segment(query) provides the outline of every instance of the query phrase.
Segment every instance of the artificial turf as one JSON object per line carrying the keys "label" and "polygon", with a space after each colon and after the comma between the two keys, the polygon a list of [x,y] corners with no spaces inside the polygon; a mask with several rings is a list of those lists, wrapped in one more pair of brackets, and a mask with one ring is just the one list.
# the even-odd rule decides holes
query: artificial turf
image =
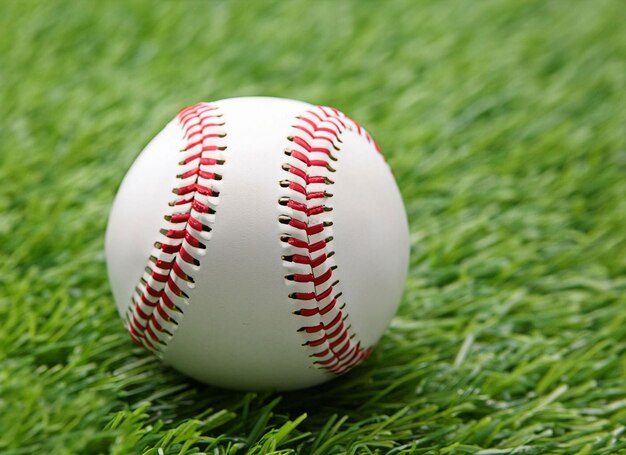
{"label": "artificial turf", "polygon": [[[626,453],[626,4],[621,1],[428,1],[276,2],[44,2],[0,0],[0,454],[268,453],[589,454]],[[347,375],[321,387],[289,393],[231,393],[196,383],[163,366],[131,343],[116,313],[106,276],[102,242],[108,211],[124,173],[143,146],[182,106],[226,97],[263,94],[335,106],[365,125],[380,143],[401,187],[411,225],[411,268],[401,309],[369,361]]]}

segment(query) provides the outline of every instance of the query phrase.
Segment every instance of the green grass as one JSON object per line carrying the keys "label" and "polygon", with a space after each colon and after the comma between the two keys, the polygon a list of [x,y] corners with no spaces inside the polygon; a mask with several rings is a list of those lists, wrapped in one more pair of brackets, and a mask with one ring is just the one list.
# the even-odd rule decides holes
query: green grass
{"label": "green grass", "polygon": [[[593,454],[626,453],[626,4],[621,1],[447,1],[230,3],[110,1],[43,2],[0,0],[0,453],[7,454],[184,453],[302,453],[533,454],[548,453]],[[400,311],[370,360],[349,374],[319,388],[284,394],[229,392],[198,384],[165,367],[130,343],[117,316],[105,274],[103,236],[109,208],[121,178],[143,146],[183,106],[203,100],[258,94],[287,97],[336,106],[365,125],[380,143],[399,182],[410,218],[412,246],[411,271]]]}

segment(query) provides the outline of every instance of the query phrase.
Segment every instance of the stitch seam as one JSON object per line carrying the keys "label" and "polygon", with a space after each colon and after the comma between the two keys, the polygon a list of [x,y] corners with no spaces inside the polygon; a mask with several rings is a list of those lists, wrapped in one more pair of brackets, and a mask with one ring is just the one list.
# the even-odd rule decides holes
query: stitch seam
{"label": "stitch seam", "polygon": [[225,162],[222,152],[227,148],[224,138],[226,134],[218,107],[207,103],[200,103],[180,110],[177,117],[184,143],[180,151],[181,158],[178,164],[177,182],[172,191],[175,197],[168,203],[169,210],[164,216],[162,225],[143,274],[132,296],[126,315],[126,325],[133,342],[157,354],[161,354],[175,331],[189,302],[188,290],[195,286],[194,276],[199,269],[201,260],[205,254],[215,217],[219,194],[219,183],[222,177],[218,170]]}
{"label": "stitch seam", "polygon": [[375,147],[380,152],[378,145],[360,125],[333,108],[317,106],[296,117],[285,153],[288,157],[282,168],[286,175],[278,184],[287,191],[278,201],[281,211],[278,221],[288,230],[280,237],[286,248],[282,258],[283,264],[289,272],[285,277],[287,286],[295,290],[289,294],[296,304],[295,315],[302,319],[302,325],[299,329],[305,339],[304,343],[314,364],[319,368],[336,375],[344,373],[369,356],[371,349],[362,347],[357,335],[350,324],[350,317],[342,298],[341,283],[336,277],[334,255],[330,245],[333,239],[332,230],[332,186],[334,182],[331,176],[335,171],[333,165],[338,159],[335,154],[340,155],[342,136],[345,131],[355,131]]}

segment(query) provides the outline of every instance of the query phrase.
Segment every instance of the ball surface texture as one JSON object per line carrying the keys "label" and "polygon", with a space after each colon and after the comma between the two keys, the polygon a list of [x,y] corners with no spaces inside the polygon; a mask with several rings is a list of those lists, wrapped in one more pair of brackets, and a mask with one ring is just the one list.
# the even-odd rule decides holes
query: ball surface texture
{"label": "ball surface texture", "polygon": [[262,97],[245,97],[198,104],[182,110],[143,150],[123,180],[110,213],[105,242],[108,271],[116,305],[132,339],[176,369],[200,381],[232,389],[285,390],[316,385],[346,372],[366,358],[386,329],[400,302],[408,267],[409,245],[407,220],[398,187],[375,141],[360,125],[337,110],[292,100]]}

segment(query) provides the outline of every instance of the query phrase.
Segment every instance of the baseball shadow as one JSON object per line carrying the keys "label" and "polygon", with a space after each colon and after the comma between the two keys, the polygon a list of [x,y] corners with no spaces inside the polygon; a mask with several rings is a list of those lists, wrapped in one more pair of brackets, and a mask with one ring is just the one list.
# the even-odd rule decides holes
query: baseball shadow
{"label": "baseball shadow", "polygon": [[[415,394],[415,384],[404,384],[401,388],[407,390],[389,389],[389,382],[384,380],[387,368],[392,368],[381,353],[372,357],[349,372],[320,385],[304,389],[283,392],[279,391],[237,391],[206,385],[190,378],[161,363],[158,359],[149,357],[138,349],[133,349],[134,359],[129,361],[141,364],[142,375],[151,381],[131,382],[117,395],[123,408],[135,409],[143,408],[146,415],[146,423],[163,422],[166,428],[174,428],[188,419],[210,419],[220,415],[224,417],[225,427],[216,426],[207,431],[206,436],[218,436],[224,433],[240,435],[243,439],[250,436],[261,423],[265,431],[306,414],[305,418],[298,427],[300,431],[319,432],[331,419],[346,418],[347,423],[363,420],[370,417],[376,407],[380,413],[380,404],[390,392]],[[128,369],[124,373],[132,377],[138,373]],[[392,400],[397,403],[397,396]]]}

